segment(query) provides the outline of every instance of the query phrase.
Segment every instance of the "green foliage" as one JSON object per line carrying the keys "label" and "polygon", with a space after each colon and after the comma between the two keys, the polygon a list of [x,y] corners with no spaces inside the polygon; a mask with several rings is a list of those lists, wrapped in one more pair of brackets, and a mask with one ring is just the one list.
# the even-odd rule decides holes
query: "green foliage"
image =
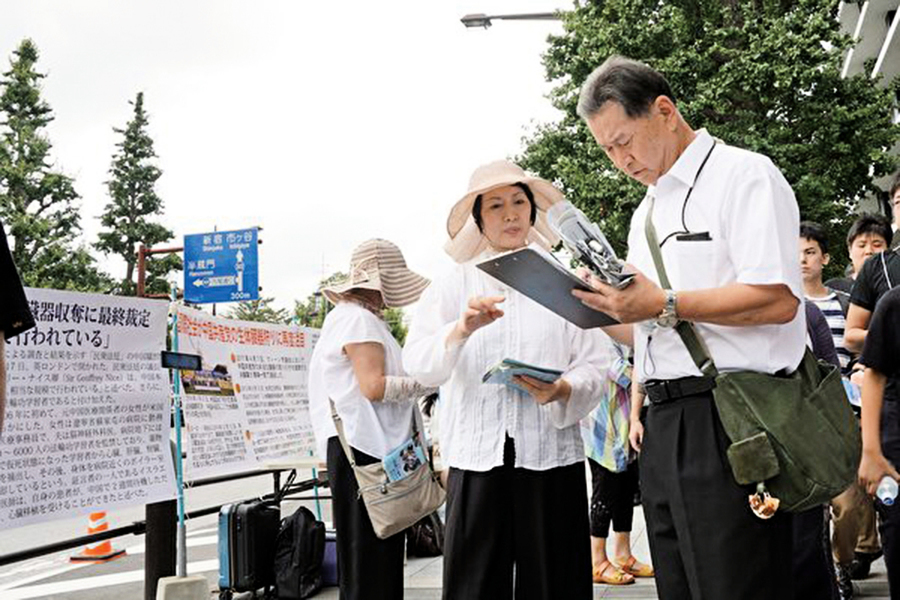
{"label": "green foliage", "polygon": [[[163,201],[156,193],[155,184],[163,173],[154,162],[155,156],[152,139],[147,132],[148,118],[143,105],[143,93],[139,92],[133,102],[133,116],[124,129],[114,128],[115,132],[122,135],[122,140],[115,145],[118,149],[114,155],[110,169],[111,178],[106,183],[111,202],[106,205],[100,221],[105,230],[100,232],[95,247],[106,254],[113,254],[122,258],[126,265],[126,272],[118,287],[118,293],[125,295],[136,295],[135,270],[137,259],[136,253],[141,243],[150,248],[157,244],[167,242],[173,237],[173,232],[149,218],[163,214]],[[168,275],[172,270],[182,270],[182,259],[176,254],[146,257],[146,293],[169,293]]]}
{"label": "green foliage", "polygon": [[384,312],[384,318],[393,336],[402,347],[404,345],[408,329],[404,322],[404,313],[402,308],[386,308]]}
{"label": "green foliage", "polygon": [[276,309],[270,306],[275,298],[261,298],[257,300],[240,302],[236,305],[225,315],[227,318],[245,321],[262,322],[280,324],[290,323],[290,317],[289,312],[285,309]]}
{"label": "green foliage", "polygon": [[[325,287],[347,279],[347,274],[342,272],[336,272],[321,281],[316,292],[308,296],[305,301],[295,301],[293,320],[300,325],[320,329],[331,306],[329,302],[319,290]],[[405,324],[403,310],[399,308],[386,308],[383,313],[384,318],[392,334],[401,346],[404,344],[408,329]]]}
{"label": "green foliage", "polygon": [[[891,172],[896,160],[888,153],[900,134],[900,127],[890,122],[898,81],[883,87],[866,75],[840,78],[841,59],[853,42],[839,31],[834,0],[595,0],[564,14],[565,34],[551,37],[543,60],[549,81],[556,83],[550,99],[565,114],[561,121],[539,127],[527,142],[520,164],[559,184],[569,199],[597,221],[619,252],[624,251],[631,214],[643,196],[644,188],[615,169],[574,111],[580,86],[590,72],[613,53],[644,61],[667,76],[682,114],[695,129],[703,127],[725,142],[768,155],[782,171],[794,189],[803,219],[819,221],[829,229],[832,246],[840,248],[859,199],[877,191],[872,180]],[[838,252],[832,264],[828,276],[840,274],[847,258]]]}
{"label": "green foliage", "polygon": [[39,54],[32,40],[25,39],[15,50],[8,69],[0,82],[0,212],[0,217],[13,240],[12,255],[24,283],[29,286],[88,291],[107,290],[110,286],[110,279],[96,268],[94,260],[84,247],[73,248],[72,244],[80,231],[80,218],[76,192],[71,178],[52,168],[49,155],[52,145],[43,130],[54,119],[50,106],[41,97],[41,80],[46,76],[34,70]]}
{"label": "green foliage", "polygon": [[331,307],[329,302],[319,290],[325,287],[344,280],[349,276],[345,273],[341,272],[336,272],[320,281],[316,292],[308,296],[306,300],[302,302],[297,300],[295,302],[293,317],[296,323],[303,326],[315,328],[321,328],[325,318]]}

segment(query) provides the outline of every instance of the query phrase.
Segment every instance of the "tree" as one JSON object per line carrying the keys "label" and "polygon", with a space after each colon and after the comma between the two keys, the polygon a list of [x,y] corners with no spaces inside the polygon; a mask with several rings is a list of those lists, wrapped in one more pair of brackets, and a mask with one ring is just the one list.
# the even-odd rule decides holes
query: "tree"
{"label": "tree", "polygon": [[384,318],[393,336],[402,347],[404,345],[408,329],[404,321],[404,313],[402,308],[386,308],[384,312]]}
{"label": "tree", "polygon": [[0,216],[13,241],[12,255],[25,284],[30,286],[93,291],[109,288],[109,278],[97,269],[93,258],[85,247],[72,245],[80,229],[78,198],[72,179],[51,166],[49,156],[52,145],[43,130],[54,118],[49,104],[42,99],[40,83],[45,76],[34,69],[39,56],[37,47],[30,39],[24,39],[13,53],[10,70],[4,72],[0,87]]}
{"label": "tree", "polygon": [[[95,247],[106,254],[113,254],[122,258],[126,265],[125,275],[118,286],[118,292],[123,295],[134,295],[136,291],[135,277],[136,255],[139,245],[143,243],[148,248],[160,243],[168,242],[173,236],[173,232],[161,225],[151,221],[150,217],[161,215],[163,210],[163,200],[156,194],[155,185],[163,172],[155,163],[156,156],[152,139],[147,132],[148,118],[143,106],[143,92],[139,92],[133,102],[133,116],[124,129],[114,128],[115,132],[122,135],[122,140],[115,145],[118,149],[114,155],[110,169],[111,178],[106,183],[111,201],[106,206],[100,222],[106,230],[100,232]],[[166,278],[172,270],[181,270],[182,264],[180,257],[174,253],[159,258],[148,256],[146,262],[147,275],[145,284],[147,293],[169,293],[169,284]]]}
{"label": "tree", "polygon": [[245,321],[262,322],[280,324],[285,324],[290,322],[290,317],[289,312],[285,309],[275,309],[271,305],[275,298],[261,298],[257,300],[240,302],[236,305],[225,315],[227,318]]}
{"label": "tree", "polygon": [[[318,291],[308,296],[305,302],[295,301],[293,320],[301,325],[314,328],[321,328],[329,308],[329,303],[322,293]],[[383,313],[384,318],[392,334],[401,346],[404,344],[408,329],[404,322],[404,314],[402,308],[386,308]],[[317,289],[318,290],[346,279],[347,275],[342,272],[336,272],[321,281]]]}
{"label": "tree", "polygon": [[325,287],[347,279],[348,275],[342,272],[336,272],[320,281],[316,292],[308,296],[304,302],[295,300],[294,313],[294,319],[301,325],[314,328],[321,328],[325,318],[329,309],[329,302],[319,290]]}
{"label": "tree", "polygon": [[[803,218],[820,222],[829,229],[832,247],[842,248],[844,235],[860,198],[877,191],[872,180],[891,172],[896,160],[888,153],[900,134],[900,128],[890,120],[900,79],[883,87],[863,74],[842,79],[840,69],[843,56],[853,41],[841,33],[835,16],[835,1],[824,0],[596,0],[564,14],[565,34],[551,37],[544,59],[548,80],[555,83],[550,101],[565,114],[559,122],[540,126],[527,142],[520,164],[559,184],[568,198],[599,224],[618,251],[624,250],[631,215],[644,193],[643,187],[616,170],[575,113],[579,87],[591,71],[613,53],[641,60],[667,76],[680,110],[694,128],[704,127],[727,143],[764,153],[780,168],[794,189]],[[847,259],[837,252],[829,273],[838,275]]]}

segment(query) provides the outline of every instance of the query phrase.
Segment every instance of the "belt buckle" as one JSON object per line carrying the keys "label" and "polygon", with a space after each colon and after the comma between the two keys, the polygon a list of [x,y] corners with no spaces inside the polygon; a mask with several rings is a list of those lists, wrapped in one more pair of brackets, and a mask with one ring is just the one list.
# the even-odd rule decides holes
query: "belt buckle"
{"label": "belt buckle", "polygon": [[663,397],[656,401],[652,403],[665,403],[671,399],[671,394],[668,387],[668,380],[657,380],[646,386],[647,392],[651,397],[651,401],[653,401],[653,397],[656,393]]}

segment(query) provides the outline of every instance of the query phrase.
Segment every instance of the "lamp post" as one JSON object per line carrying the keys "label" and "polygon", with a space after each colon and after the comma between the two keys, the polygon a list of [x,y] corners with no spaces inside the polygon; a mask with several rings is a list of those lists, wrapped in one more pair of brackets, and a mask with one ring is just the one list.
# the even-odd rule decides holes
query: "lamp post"
{"label": "lamp post", "polygon": [[492,20],[558,20],[561,18],[558,12],[545,12],[543,13],[507,14],[503,15],[487,15],[482,13],[468,14],[462,17],[461,20],[465,27],[470,28],[482,27],[486,29],[492,25]]}

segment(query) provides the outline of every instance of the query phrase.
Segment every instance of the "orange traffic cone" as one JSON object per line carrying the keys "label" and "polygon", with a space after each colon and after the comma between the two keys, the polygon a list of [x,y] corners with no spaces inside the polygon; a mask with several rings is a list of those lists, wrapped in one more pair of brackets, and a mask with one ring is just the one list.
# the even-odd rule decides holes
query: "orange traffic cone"
{"label": "orange traffic cone", "polygon": [[[104,562],[125,556],[126,550],[114,550],[110,539],[93,544],[89,544],[79,553],[70,557],[70,560],[76,562]],[[90,513],[89,520],[88,535],[103,532],[108,530],[108,524],[105,511]]]}

